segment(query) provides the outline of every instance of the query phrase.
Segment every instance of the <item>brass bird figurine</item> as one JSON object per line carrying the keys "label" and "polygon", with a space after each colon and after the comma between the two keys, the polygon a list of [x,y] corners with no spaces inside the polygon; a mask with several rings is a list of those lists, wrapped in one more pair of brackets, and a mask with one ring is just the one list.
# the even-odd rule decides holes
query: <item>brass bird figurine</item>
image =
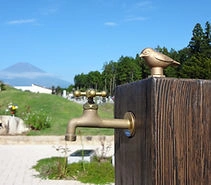
{"label": "brass bird figurine", "polygon": [[180,65],[180,63],[165,55],[159,52],[157,52],[151,48],[146,48],[141,52],[140,57],[144,58],[145,61],[148,66],[150,67],[151,71],[151,76],[154,77],[165,77],[165,75],[163,75],[163,69],[172,64],[175,65]]}

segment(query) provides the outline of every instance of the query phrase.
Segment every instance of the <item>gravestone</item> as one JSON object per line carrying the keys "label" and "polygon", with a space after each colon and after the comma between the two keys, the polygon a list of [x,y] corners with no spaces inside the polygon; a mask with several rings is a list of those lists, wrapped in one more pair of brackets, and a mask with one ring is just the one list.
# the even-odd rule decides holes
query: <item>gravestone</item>
{"label": "gravestone", "polygon": [[4,135],[8,134],[10,135],[21,134],[25,132],[29,131],[29,130],[24,123],[24,121],[20,118],[13,116],[1,115],[0,118],[0,135]]}

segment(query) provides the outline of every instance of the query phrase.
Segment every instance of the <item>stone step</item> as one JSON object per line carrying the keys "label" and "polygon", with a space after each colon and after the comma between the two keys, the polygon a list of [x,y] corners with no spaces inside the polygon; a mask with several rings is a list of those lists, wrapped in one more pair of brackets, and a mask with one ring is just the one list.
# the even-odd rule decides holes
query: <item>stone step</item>
{"label": "stone step", "polygon": [[15,136],[11,136],[3,135],[5,136],[0,136],[0,143],[1,145],[5,145],[26,144],[55,144],[66,145],[64,144],[73,145],[84,145],[86,144],[93,145],[97,144],[98,145],[102,142],[110,143],[113,145],[114,141],[114,136],[78,136],[76,141],[73,142],[69,141],[65,141],[64,136],[18,136],[20,135]]}

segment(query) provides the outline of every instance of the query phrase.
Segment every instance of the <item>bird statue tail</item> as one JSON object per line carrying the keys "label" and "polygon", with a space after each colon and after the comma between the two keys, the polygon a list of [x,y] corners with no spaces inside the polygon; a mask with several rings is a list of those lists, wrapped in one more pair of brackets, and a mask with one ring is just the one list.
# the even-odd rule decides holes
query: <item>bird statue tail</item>
{"label": "bird statue tail", "polygon": [[176,66],[176,65],[180,65],[180,63],[176,61],[172,61],[174,62],[172,64]]}

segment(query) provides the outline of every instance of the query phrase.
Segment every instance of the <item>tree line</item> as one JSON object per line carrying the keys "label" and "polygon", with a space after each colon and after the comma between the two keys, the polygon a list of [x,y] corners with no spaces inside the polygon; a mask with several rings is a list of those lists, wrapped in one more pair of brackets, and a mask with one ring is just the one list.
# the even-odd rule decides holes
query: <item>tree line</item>
{"label": "tree line", "polygon": [[[170,57],[179,62],[181,65],[177,67],[170,66],[164,70],[164,74],[167,77],[183,78],[204,79],[211,79],[211,26],[208,20],[205,24],[204,28],[202,28],[201,24],[197,23],[194,27],[192,31],[192,36],[187,46],[182,49],[177,51],[173,49],[168,50],[166,47],[162,47],[158,46],[154,49]],[[104,90],[108,91],[108,95],[113,95],[115,87],[119,85],[132,82],[146,78],[150,75],[150,69],[145,63],[143,59],[139,57],[139,53],[134,57],[122,56],[116,61],[111,60],[111,61],[104,63],[102,72],[96,71],[91,71],[87,74],[82,73],[74,76],[74,85],[70,85],[66,90],[70,92],[74,89],[79,89],[84,91],[89,88],[95,89],[99,91]],[[63,89],[59,87],[52,87],[52,94],[61,94]],[[0,81],[0,91],[5,89],[4,83]]]}
{"label": "tree line", "polygon": [[[173,49],[168,50],[166,47],[162,47],[158,46],[154,49],[161,52],[177,61],[181,64],[179,67],[174,67],[170,66],[164,70],[164,74],[167,77],[183,78],[204,79],[211,79],[211,26],[208,20],[205,24],[204,28],[202,28],[201,24],[197,23],[194,27],[192,31],[192,36],[187,46],[182,49],[177,51]],[[93,88],[100,91],[105,89],[111,97],[114,92],[115,87],[119,85],[132,82],[146,78],[150,75],[150,69],[145,63],[143,59],[139,57],[139,53],[134,57],[122,56],[116,61],[111,60],[111,61],[104,63],[102,72],[96,71],[91,71],[87,74],[82,73],[74,76],[74,85],[70,85],[66,90],[70,92],[74,89],[79,89],[84,91],[89,88]],[[59,87],[52,87],[52,94],[61,94],[63,89]],[[5,90],[5,86],[4,83],[0,81],[0,91]]]}
{"label": "tree line", "polygon": [[[178,67],[174,67],[170,66],[164,70],[164,74],[168,77],[183,78],[206,79],[211,79],[211,26],[209,22],[206,22],[204,29],[202,27],[200,23],[198,23],[194,26],[191,39],[186,47],[178,51],[174,49],[169,50],[165,47],[158,46],[154,49],[167,55],[182,64]],[[109,95],[113,95],[114,90],[116,86],[121,84],[128,83],[142,79],[147,78],[150,73],[149,67],[145,64],[144,60],[139,57],[139,53],[134,57],[122,56],[116,61],[111,60],[103,65],[103,70],[101,74],[99,71],[92,71],[87,74],[82,73],[75,76],[74,79],[74,86],[78,89],[85,90],[88,88],[92,88],[100,90],[106,90]]]}

